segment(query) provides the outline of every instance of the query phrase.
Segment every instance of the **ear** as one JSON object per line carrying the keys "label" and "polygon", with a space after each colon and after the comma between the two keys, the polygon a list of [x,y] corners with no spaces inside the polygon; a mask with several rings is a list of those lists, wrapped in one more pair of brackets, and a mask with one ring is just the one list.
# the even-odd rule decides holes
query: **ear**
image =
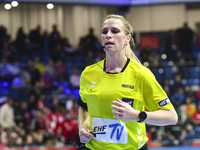
{"label": "ear", "polygon": [[128,44],[131,39],[131,35],[129,33],[126,37],[125,44]]}

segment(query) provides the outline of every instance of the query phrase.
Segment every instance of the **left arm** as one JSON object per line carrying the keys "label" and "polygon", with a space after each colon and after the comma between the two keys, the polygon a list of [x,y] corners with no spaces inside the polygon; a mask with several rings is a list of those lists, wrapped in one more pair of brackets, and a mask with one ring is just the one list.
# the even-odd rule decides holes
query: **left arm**
{"label": "left arm", "polygon": [[[147,115],[147,117],[145,121],[143,122],[145,123],[153,125],[161,126],[170,125],[174,125],[177,123],[178,117],[176,111],[173,109],[167,110],[161,109],[156,111],[150,112],[151,111],[146,111]],[[132,120],[139,121],[139,118],[138,118],[140,111],[138,110],[133,109],[130,105],[118,99],[116,100],[118,101],[112,101],[113,106],[112,104],[111,107],[113,108],[113,112],[112,110],[114,116],[112,116],[116,119],[128,120]]]}

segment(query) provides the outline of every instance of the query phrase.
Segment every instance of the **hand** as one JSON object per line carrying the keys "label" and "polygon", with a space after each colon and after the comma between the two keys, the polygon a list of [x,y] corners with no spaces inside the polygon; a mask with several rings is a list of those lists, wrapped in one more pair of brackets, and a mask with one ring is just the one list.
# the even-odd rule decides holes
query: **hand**
{"label": "hand", "polygon": [[93,134],[90,134],[94,131],[92,131],[87,128],[82,128],[79,133],[80,138],[80,142],[82,143],[86,143],[90,142],[91,139],[94,138]]}
{"label": "hand", "polygon": [[113,102],[111,103],[115,105],[111,105],[111,108],[113,108],[112,112],[114,115],[113,117],[116,119],[120,119],[129,121],[130,120],[134,120],[138,121],[139,120],[138,116],[140,112],[140,111],[134,109],[127,103],[122,101],[118,98],[117,97],[117,101],[111,101]]}

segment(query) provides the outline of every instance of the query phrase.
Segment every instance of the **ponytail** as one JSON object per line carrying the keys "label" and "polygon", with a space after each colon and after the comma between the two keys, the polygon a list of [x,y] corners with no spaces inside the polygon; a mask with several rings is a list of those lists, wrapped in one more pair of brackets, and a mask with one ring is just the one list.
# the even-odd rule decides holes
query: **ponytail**
{"label": "ponytail", "polygon": [[131,40],[130,40],[128,45],[127,45],[125,49],[125,53],[126,57],[127,57],[137,62],[138,63],[142,63],[140,61],[134,53],[133,50],[135,49],[135,45],[134,40],[131,35]]}

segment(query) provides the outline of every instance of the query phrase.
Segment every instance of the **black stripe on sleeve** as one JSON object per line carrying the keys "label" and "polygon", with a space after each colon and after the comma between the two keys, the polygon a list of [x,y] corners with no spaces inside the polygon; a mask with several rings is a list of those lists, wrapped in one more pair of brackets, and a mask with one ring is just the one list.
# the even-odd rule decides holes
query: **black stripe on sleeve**
{"label": "black stripe on sleeve", "polygon": [[77,103],[77,104],[83,108],[83,109],[88,110],[87,103],[85,103],[81,100],[80,96]]}

